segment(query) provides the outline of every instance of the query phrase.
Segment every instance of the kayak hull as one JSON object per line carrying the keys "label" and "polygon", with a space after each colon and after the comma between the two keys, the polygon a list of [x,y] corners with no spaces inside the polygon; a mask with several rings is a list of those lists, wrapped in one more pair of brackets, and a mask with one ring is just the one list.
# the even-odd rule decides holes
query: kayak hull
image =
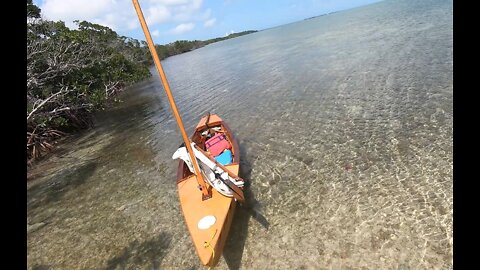
{"label": "kayak hull", "polygon": [[[191,173],[184,161],[180,159],[177,172],[177,188],[181,207],[183,215],[197,254],[203,265],[210,266],[215,266],[218,262],[222,254],[228,236],[237,202],[233,197],[228,197],[221,194],[214,189],[211,189],[211,198],[203,200],[201,191],[195,175]],[[238,144],[229,127],[221,118],[216,115],[210,115],[202,118],[197,126],[191,138],[198,146],[203,147],[205,139],[201,135],[203,130],[213,127],[220,127],[222,132],[224,132],[232,146],[233,159],[231,164],[224,166],[229,170],[238,175],[239,171],[239,161],[240,161]]]}

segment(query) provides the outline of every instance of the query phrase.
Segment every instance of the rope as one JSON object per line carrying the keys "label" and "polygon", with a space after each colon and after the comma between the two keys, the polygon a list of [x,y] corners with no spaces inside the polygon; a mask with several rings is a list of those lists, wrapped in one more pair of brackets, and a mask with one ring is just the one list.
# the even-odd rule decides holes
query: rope
{"label": "rope", "polygon": [[[212,252],[212,264],[213,264],[215,256],[215,252],[211,245],[210,244],[210,243],[213,239],[215,236],[217,232],[217,229],[216,229],[212,237],[209,242],[205,241],[204,244],[204,248],[210,248]],[[209,269],[210,270],[212,266],[210,266]]]}

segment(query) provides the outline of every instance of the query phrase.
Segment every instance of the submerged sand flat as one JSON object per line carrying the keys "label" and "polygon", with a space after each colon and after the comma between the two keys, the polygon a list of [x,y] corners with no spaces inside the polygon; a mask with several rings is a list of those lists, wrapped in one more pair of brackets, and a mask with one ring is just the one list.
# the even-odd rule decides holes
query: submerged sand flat
{"label": "submerged sand flat", "polygon": [[[237,136],[242,153],[241,176],[250,180],[249,202],[269,223],[268,230],[245,210],[238,208],[224,255],[216,269],[451,269],[453,261],[453,160],[453,56],[452,1],[385,1],[371,5],[315,18],[210,45],[192,52],[168,58],[163,64],[186,126],[190,131],[205,112],[217,113],[228,123]],[[27,269],[202,269],[184,224],[175,187],[176,162],[170,157],[182,141],[158,78],[154,77],[126,91],[120,106],[98,116],[97,127],[73,138],[49,159],[29,172],[35,180],[27,182]]]}

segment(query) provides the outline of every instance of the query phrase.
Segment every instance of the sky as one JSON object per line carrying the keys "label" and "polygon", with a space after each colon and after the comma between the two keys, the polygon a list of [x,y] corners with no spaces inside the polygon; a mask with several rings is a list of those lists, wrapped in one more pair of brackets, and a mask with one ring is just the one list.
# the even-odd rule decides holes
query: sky
{"label": "sky", "polygon": [[[205,40],[218,37],[222,37],[232,33],[250,30],[262,30],[302,20],[311,17],[374,3],[381,0],[138,0],[144,15],[153,39],[156,44],[166,44],[179,40]],[[41,8],[42,17],[49,20],[58,21],[64,21],[66,25],[72,29],[76,28],[74,20],[87,21],[106,26],[114,30],[117,34],[141,40],[145,40],[140,24],[131,0],[33,0],[34,4]]]}

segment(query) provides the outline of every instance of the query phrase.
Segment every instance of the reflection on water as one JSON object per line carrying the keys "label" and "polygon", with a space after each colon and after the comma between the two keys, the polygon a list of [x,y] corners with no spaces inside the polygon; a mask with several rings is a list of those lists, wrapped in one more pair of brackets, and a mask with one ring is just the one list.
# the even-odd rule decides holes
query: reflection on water
{"label": "reflection on water", "polygon": [[[205,112],[217,113],[226,120],[238,138],[241,152],[241,176],[252,181],[248,194],[251,209],[237,208],[231,233],[218,269],[425,269],[448,269],[452,267],[452,230],[453,194],[452,190],[453,64],[452,1],[386,1],[368,6],[312,19],[213,44],[195,51],[166,59],[163,63],[186,127],[191,130]],[[27,263],[29,269],[202,269],[183,222],[174,181],[176,164],[170,157],[182,141],[158,78],[154,77],[127,90],[119,107],[98,115],[97,127],[73,138],[47,161],[40,164],[31,172],[36,179],[27,183]]]}

